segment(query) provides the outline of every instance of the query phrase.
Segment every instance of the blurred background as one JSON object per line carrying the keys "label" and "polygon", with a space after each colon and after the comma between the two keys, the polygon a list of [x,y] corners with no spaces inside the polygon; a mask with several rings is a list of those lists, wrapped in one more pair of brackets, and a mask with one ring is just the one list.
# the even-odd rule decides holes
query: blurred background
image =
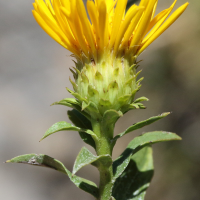
{"label": "blurred background", "polygon": [[[72,76],[68,68],[74,65],[70,57],[70,52],[60,46],[43,31],[35,21],[31,13],[33,0],[0,1],[0,112],[0,186],[1,199],[16,200],[92,200],[93,197],[77,188],[71,183],[67,177],[60,173],[50,169],[33,167],[28,165],[12,164],[3,164],[6,160],[21,154],[32,153],[39,153],[46,154],[63,162],[70,171],[76,156],[84,144],[76,132],[63,132],[57,133],[39,143],[39,141],[47,129],[57,121],[69,121],[67,115],[67,108],[63,106],[48,106],[54,102],[70,96],[64,87],[72,88],[68,77]],[[155,174],[151,185],[147,193],[146,200],[200,200],[200,102],[200,58],[199,54],[200,40],[200,28],[199,24],[200,12],[200,1],[193,0],[183,15],[140,56],[138,60],[143,60],[140,64],[144,78],[143,85],[137,97],[146,96],[151,100],[146,103],[147,109],[131,111],[118,121],[115,131],[116,134],[121,132],[128,126],[136,122],[164,112],[172,111],[171,115],[145,128],[125,136],[117,144],[114,150],[114,159],[120,154],[132,138],[146,131],[163,130],[175,132],[182,137],[184,141],[168,142],[154,145],[154,152]],[[78,175],[98,183],[98,171],[89,165],[79,171]],[[170,6],[174,0],[159,0],[157,13]],[[183,4],[186,0],[178,0],[176,8]]]}

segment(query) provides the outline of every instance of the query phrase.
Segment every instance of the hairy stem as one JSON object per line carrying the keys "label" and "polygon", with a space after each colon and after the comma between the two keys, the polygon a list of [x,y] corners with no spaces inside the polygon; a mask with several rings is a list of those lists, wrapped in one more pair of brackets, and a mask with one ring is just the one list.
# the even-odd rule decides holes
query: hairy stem
{"label": "hairy stem", "polygon": [[[93,123],[92,124],[94,133],[97,135],[98,139],[98,141],[96,141],[96,151],[98,156],[103,155],[108,155],[112,156],[111,134],[112,135],[114,134],[109,132],[108,134],[105,130],[112,130],[113,132],[113,128],[107,129],[103,126],[105,125],[100,122],[95,120],[91,122]],[[109,200],[111,197],[112,189],[113,185],[112,180],[113,176],[113,172],[112,165],[108,168],[103,165],[99,165],[98,169],[100,173],[99,193],[99,197],[98,200]]]}

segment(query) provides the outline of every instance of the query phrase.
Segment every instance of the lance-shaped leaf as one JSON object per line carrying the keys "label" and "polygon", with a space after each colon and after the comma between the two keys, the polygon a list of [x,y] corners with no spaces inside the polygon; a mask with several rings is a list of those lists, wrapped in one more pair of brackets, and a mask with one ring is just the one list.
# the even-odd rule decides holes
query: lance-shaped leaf
{"label": "lance-shaped leaf", "polygon": [[82,111],[82,106],[81,101],[80,103],[77,99],[71,98],[66,98],[58,102],[53,103],[52,105],[62,105],[70,107],[75,109],[80,112],[86,117],[89,119],[90,117],[86,112]]}
{"label": "lance-shaped leaf", "polygon": [[123,115],[121,111],[111,110],[113,109],[109,110],[108,110],[104,113],[101,124],[102,124],[102,128],[104,133],[105,134],[110,138],[112,139],[113,138],[114,126],[117,120],[122,116],[123,116]]}
{"label": "lance-shaped leaf", "polygon": [[98,189],[95,183],[94,183],[90,181],[74,175],[68,170],[66,168],[61,162],[53,158],[46,155],[40,154],[25,154],[27,155],[22,155],[14,158],[10,160],[6,161],[6,163],[22,163],[37,166],[47,167],[61,172],[67,175],[74,184],[79,188],[89,193],[95,197],[98,198]]}
{"label": "lance-shaped leaf", "polygon": [[108,167],[112,165],[112,159],[110,155],[106,155],[96,156],[91,153],[86,147],[83,147],[79,153],[74,164],[72,173],[74,174],[83,167],[87,165],[91,164],[97,167],[99,167],[101,165]]}
{"label": "lance-shaped leaf", "polygon": [[[74,109],[73,110],[69,110],[68,113],[67,111],[69,119],[71,120],[74,125],[79,127],[83,129],[87,129],[92,130],[92,126],[90,121],[81,113]],[[83,132],[79,132],[80,137],[81,137],[84,142],[90,145],[95,149],[96,149],[95,141],[94,140],[91,135],[90,135],[87,133]]]}
{"label": "lance-shaped leaf", "polygon": [[115,198],[117,200],[144,200],[147,188],[149,187],[151,179],[152,179],[154,170],[153,164],[152,149],[150,146],[147,146],[138,151],[137,153],[132,156],[128,165],[124,172],[116,179],[112,192],[112,194]]}
{"label": "lance-shaped leaf", "polygon": [[51,105],[59,105],[70,106],[70,108],[72,104],[73,105],[81,107],[81,103],[77,100],[73,98],[67,98],[63,99],[60,101],[54,103]]}
{"label": "lance-shaped leaf", "polygon": [[82,129],[64,121],[60,121],[62,122],[58,122],[51,126],[46,132],[40,141],[52,134],[56,132],[69,130],[72,131],[84,132],[90,135],[91,135],[94,140],[97,139],[97,138],[94,132],[88,129]]}
{"label": "lance-shaped leaf", "polygon": [[141,103],[133,103],[129,105],[129,110],[136,109],[146,109],[146,107]]}
{"label": "lance-shaped leaf", "polygon": [[134,103],[138,103],[144,101],[149,101],[149,99],[145,97],[139,97],[141,98],[137,98],[134,102]]}
{"label": "lance-shaped leaf", "polygon": [[145,107],[142,103],[138,102],[138,103],[127,104],[121,107],[123,108],[119,109],[123,112],[121,113],[125,113],[124,114],[129,111],[135,109],[146,109],[146,105]]}
{"label": "lance-shaped leaf", "polygon": [[161,142],[175,140],[181,140],[181,138],[177,135],[175,133],[160,131],[156,131],[152,132],[149,132],[135,138],[131,141],[123,153],[114,161],[113,166],[114,179],[118,178],[121,175],[128,165],[130,161],[132,155],[134,154],[142,148],[147,145],[156,143]]}
{"label": "lance-shaped leaf", "polygon": [[102,123],[107,124],[116,124],[114,123],[118,120],[117,119],[124,115],[122,113],[121,111],[111,110],[107,110],[104,114],[102,119]]}
{"label": "lance-shaped leaf", "polygon": [[149,125],[165,117],[170,114],[169,111],[168,113],[164,113],[160,115],[152,117],[146,120],[139,122],[138,122],[134,124],[128,128],[123,132],[119,134],[116,136],[114,136],[116,137],[112,140],[115,141],[119,138],[120,138],[128,133],[141,128],[145,126]]}

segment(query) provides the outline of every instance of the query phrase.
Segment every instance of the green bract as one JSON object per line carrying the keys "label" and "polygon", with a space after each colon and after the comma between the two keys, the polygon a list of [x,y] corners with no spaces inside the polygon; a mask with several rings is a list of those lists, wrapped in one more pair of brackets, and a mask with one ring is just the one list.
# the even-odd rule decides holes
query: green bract
{"label": "green bract", "polygon": [[[139,90],[141,79],[137,82],[137,78],[140,72],[136,73],[137,64],[130,64],[126,59],[122,58],[118,58],[114,60],[108,55],[106,60],[102,59],[102,61],[97,63],[92,62],[88,64],[83,65],[80,62],[76,63],[76,67],[73,71],[71,68],[75,81],[74,82],[70,79],[75,92],[68,90],[82,105],[82,110],[85,110],[88,114],[92,115],[93,110],[99,113],[100,118],[108,109],[113,109],[117,111],[126,111],[122,108],[129,105],[134,102],[135,93]],[[89,109],[89,107],[93,107],[93,109]]]}

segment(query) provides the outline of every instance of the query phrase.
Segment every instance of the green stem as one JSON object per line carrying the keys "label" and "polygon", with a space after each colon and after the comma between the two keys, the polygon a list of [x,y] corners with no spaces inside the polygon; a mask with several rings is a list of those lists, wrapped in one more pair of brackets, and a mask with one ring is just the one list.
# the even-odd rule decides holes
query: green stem
{"label": "green stem", "polygon": [[[96,120],[92,120],[92,125],[94,133],[97,135],[98,139],[98,141],[96,141],[96,151],[98,156],[103,155],[108,155],[112,156],[111,134],[112,135],[114,134],[112,133],[110,133],[111,130],[113,132],[113,128],[109,127],[109,129],[106,128],[108,127],[104,127],[105,125],[100,122]],[[101,164],[98,168],[98,169],[100,173],[99,194],[99,196],[98,200],[109,200],[111,197],[112,189],[113,185],[112,180],[113,176],[113,172],[112,165],[108,168],[102,165]],[[106,131],[106,130],[110,130],[109,132],[108,134]]]}
{"label": "green stem", "polygon": [[99,200],[110,200],[112,192],[113,182],[112,184],[113,172],[112,165],[108,168],[103,168],[102,166],[100,170],[99,168],[100,173],[100,177],[99,192]]}

